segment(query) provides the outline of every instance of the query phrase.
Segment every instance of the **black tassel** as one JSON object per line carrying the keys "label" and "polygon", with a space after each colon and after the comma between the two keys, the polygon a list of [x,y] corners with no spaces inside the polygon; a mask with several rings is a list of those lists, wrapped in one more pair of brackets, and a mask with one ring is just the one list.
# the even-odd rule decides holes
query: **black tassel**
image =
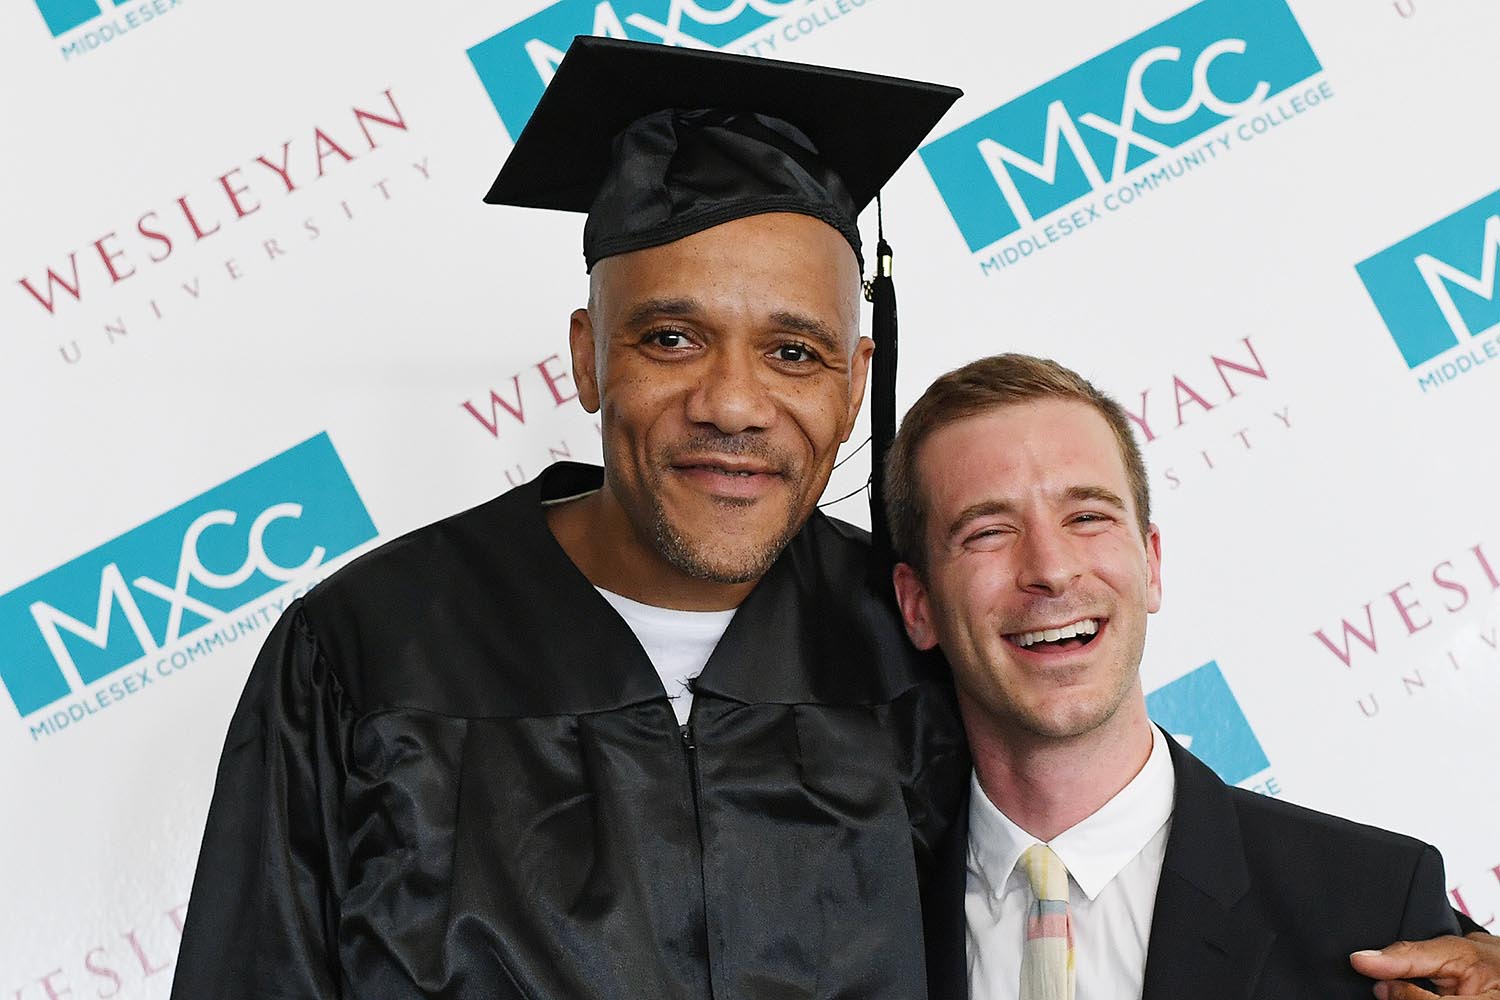
{"label": "black tassel", "polygon": [[890,584],[889,572],[894,563],[884,505],[884,470],[885,460],[896,431],[896,381],[898,350],[896,295],[892,277],[893,253],[882,232],[878,242],[874,276],[870,284],[870,298],[873,304],[872,335],[875,344],[871,391],[871,483],[870,500],[874,569],[887,588]]}

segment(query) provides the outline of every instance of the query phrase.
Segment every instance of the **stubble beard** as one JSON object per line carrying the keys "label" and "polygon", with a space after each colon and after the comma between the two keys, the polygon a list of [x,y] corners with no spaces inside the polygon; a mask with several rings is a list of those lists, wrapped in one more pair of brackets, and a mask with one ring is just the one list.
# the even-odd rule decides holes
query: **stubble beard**
{"label": "stubble beard", "polygon": [[1110,691],[1103,699],[1082,713],[1070,713],[1063,717],[1049,716],[1039,712],[1018,711],[1013,714],[1013,722],[1024,732],[1033,737],[1049,741],[1064,741],[1078,739],[1096,731],[1108,723],[1118,712],[1131,685],[1131,677],[1121,676],[1114,690]]}
{"label": "stubble beard", "polygon": [[[1144,648],[1144,633],[1118,650],[1124,661],[1112,669],[1112,685],[1081,711],[1049,712],[1033,707],[1001,690],[992,695],[998,700],[985,709],[1010,728],[1027,737],[1049,742],[1068,741],[1085,737],[1109,723],[1125,703],[1139,676],[1140,663]],[[1046,615],[1031,614],[1023,620],[1031,621],[1039,617],[1071,619],[1091,616],[1098,602],[1086,602],[1073,606],[1050,606]],[[1121,619],[1111,615],[1110,626],[1115,628]],[[1014,631],[1008,626],[1002,626],[1002,631]],[[1008,641],[999,637],[1001,644]]]}
{"label": "stubble beard", "polygon": [[[692,538],[672,522],[662,502],[661,473],[656,471],[647,491],[650,509],[653,547],[670,565],[691,578],[719,584],[740,584],[753,582],[765,575],[792,539],[802,528],[805,518],[795,501],[787,506],[786,519],[779,532],[767,541],[739,546],[716,544],[711,534],[706,538]],[[685,449],[713,450],[729,454],[752,455],[765,459],[784,470],[789,495],[793,498],[803,496],[804,474],[793,463],[774,461],[777,457],[759,441],[738,436],[689,441]],[[754,502],[724,499],[716,502],[727,511],[752,506]],[[659,469],[671,463],[665,459]]]}
{"label": "stubble beard", "polygon": [[802,519],[796,510],[789,508],[787,520],[778,534],[770,541],[741,548],[713,544],[700,539],[691,539],[672,523],[660,501],[659,493],[651,492],[652,532],[655,550],[673,567],[691,578],[722,584],[739,584],[753,582],[765,575],[802,526]]}
{"label": "stubble beard", "polygon": [[[1124,652],[1125,660],[1112,673],[1112,685],[1098,696],[1084,711],[1065,713],[1062,717],[1035,712],[1019,711],[1015,720],[1022,729],[1035,737],[1056,742],[1083,739],[1107,726],[1118,714],[1127,701],[1139,678],[1140,655],[1126,648]],[[1134,654],[1134,666],[1129,665]]]}

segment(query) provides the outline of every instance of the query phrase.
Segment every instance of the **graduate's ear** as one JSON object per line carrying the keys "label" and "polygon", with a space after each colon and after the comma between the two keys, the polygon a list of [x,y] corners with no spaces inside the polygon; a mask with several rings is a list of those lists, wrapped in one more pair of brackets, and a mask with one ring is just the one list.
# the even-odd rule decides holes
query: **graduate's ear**
{"label": "graduate's ear", "polygon": [[876,346],[871,338],[862,336],[857,338],[850,362],[850,396],[842,438],[842,442],[847,442],[852,434],[866,393],[870,361]]}
{"label": "graduate's ear", "polygon": [[581,404],[588,413],[597,413],[600,408],[600,398],[597,368],[595,335],[592,319],[587,308],[578,308],[571,313],[569,338],[573,377]]}
{"label": "graduate's ear", "polygon": [[928,591],[916,569],[906,562],[896,564],[893,573],[893,583],[907,633],[912,643],[920,650],[929,650],[937,645],[937,636],[933,624]]}

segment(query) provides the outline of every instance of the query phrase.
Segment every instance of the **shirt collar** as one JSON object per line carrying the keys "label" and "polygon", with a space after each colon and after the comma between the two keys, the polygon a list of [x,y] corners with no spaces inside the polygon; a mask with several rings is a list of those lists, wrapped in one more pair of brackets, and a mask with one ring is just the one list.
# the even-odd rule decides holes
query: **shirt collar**
{"label": "shirt collar", "polygon": [[[1152,749],[1144,766],[1126,786],[1097,811],[1048,842],[1085,895],[1092,901],[1138,854],[1171,817],[1175,794],[1175,775],[1164,737],[1152,724]],[[1012,821],[984,794],[975,774],[972,778],[968,861],[970,870],[994,897],[1001,896],[1022,852],[1038,841]]]}

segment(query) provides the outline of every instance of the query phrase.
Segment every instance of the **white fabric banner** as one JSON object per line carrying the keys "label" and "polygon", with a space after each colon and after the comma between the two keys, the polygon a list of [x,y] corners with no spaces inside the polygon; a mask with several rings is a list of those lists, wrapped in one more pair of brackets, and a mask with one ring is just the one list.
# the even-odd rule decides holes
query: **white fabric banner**
{"label": "white fabric banner", "polygon": [[[576,404],[564,337],[568,313],[586,297],[578,217],[484,206],[479,201],[572,35],[590,31],[951,82],[967,93],[884,193],[903,313],[902,407],[939,373],[984,354],[1013,349],[1057,357],[1117,396],[1137,420],[1164,540],[1165,607],[1152,624],[1144,672],[1153,715],[1233,783],[1427,839],[1444,851],[1452,900],[1483,923],[1500,914],[1500,803],[1493,766],[1500,687],[1500,531],[1472,509],[1500,495],[1500,471],[1488,433],[1500,415],[1500,162],[1493,72],[1500,8],[1493,0],[1081,0],[1053,5],[949,0],[573,0],[442,5],[146,0],[26,0],[0,9],[0,79],[9,98],[0,220],[0,464],[11,487],[0,492],[0,837],[0,994],[18,999],[166,996],[224,729],[257,648],[285,603],[357,552],[510,488],[558,458],[598,461],[597,423]],[[836,472],[829,499],[857,490],[868,469],[862,454]],[[867,524],[862,492],[829,510]]]}

